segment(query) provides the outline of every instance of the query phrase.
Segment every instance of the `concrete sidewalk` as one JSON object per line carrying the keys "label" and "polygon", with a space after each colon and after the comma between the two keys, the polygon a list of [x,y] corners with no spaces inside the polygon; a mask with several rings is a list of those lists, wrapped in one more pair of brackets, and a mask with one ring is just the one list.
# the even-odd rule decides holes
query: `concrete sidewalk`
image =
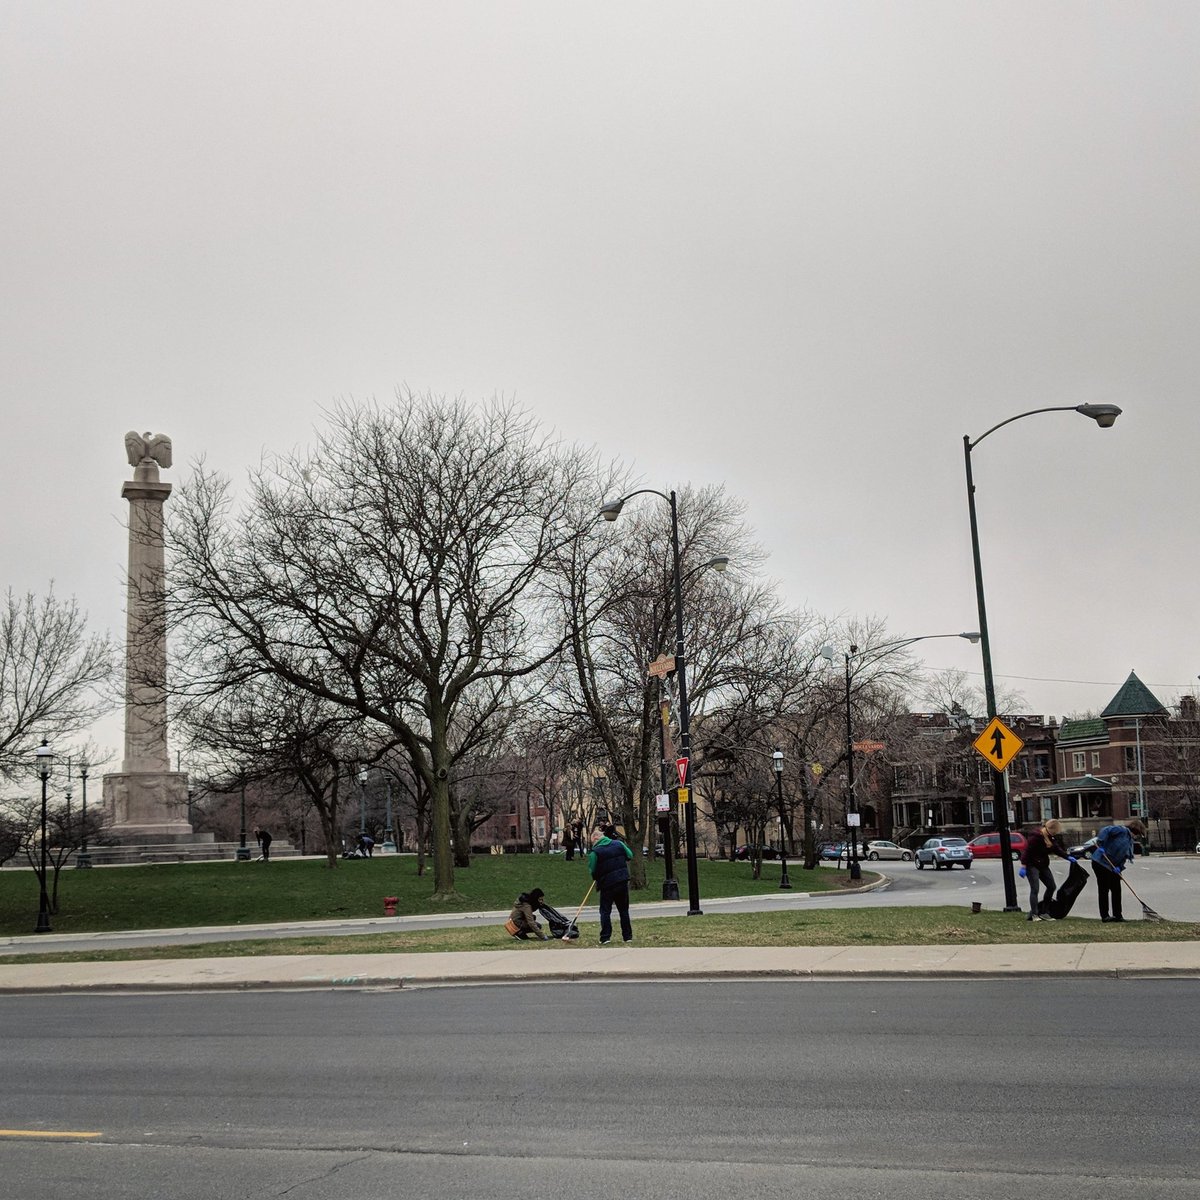
{"label": "concrete sidewalk", "polygon": [[866,979],[948,980],[1047,977],[1200,978],[1200,942],[880,947],[692,948],[586,947],[552,941],[493,951],[410,954],[309,955],[115,962],[41,963],[35,961],[0,967],[0,993],[127,992],[217,990],[396,988],[400,987],[543,981],[618,980],[705,980],[778,978],[816,981]]}

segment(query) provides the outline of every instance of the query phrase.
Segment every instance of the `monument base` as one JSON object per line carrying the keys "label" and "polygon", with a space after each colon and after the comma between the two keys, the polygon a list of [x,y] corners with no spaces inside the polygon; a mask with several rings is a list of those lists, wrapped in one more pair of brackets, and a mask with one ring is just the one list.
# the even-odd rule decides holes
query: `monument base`
{"label": "monument base", "polygon": [[108,822],[107,833],[119,841],[151,838],[163,840],[192,834],[192,826],[186,819],[188,803],[188,775],[181,772],[130,772],[105,775],[103,779],[103,799]]}

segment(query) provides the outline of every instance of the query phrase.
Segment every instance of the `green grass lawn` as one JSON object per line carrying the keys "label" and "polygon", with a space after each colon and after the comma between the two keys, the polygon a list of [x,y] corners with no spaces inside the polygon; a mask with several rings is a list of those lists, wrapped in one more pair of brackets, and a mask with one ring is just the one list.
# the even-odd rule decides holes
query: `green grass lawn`
{"label": "green grass lawn", "polygon": [[[482,856],[454,874],[459,901],[434,905],[432,872],[418,878],[413,856],[378,856],[370,860],[342,861],[331,871],[323,859],[283,859],[269,863],[232,861],[63,870],[59,883],[59,911],[50,919],[54,933],[248,924],[383,916],[383,897],[397,896],[399,915],[424,915],[440,912],[474,912],[508,909],[520,892],[541,886],[549,903],[570,916],[583,899],[589,883],[585,860],[566,861],[563,856]],[[753,880],[751,863],[699,862],[700,895],[705,898],[777,892],[780,876],[779,863],[764,863],[761,880]],[[37,878],[29,870],[0,870],[0,936],[32,934],[38,910]],[[789,865],[791,882],[796,891],[838,890],[846,885],[848,872],[822,868],[810,872]],[[663,870],[661,863],[649,864],[649,887],[632,895],[635,902],[661,901]],[[681,895],[686,898],[686,872],[677,870]]]}
{"label": "green grass lawn", "polygon": [[[1131,921],[1117,925],[1079,918],[1052,923],[1028,923],[1021,914],[994,912],[972,914],[964,907],[884,908],[739,914],[707,914],[702,918],[665,917],[635,919],[635,944],[639,947],[701,946],[862,946],[1174,941],[1200,940],[1200,927],[1192,923]],[[48,952],[37,961],[102,961],[282,955],[500,950],[522,953],[567,953],[598,944],[598,927],[594,922],[583,925],[579,942],[524,942],[510,938],[500,926],[342,936],[321,935],[110,951]],[[27,956],[3,956],[0,964],[29,962]]]}

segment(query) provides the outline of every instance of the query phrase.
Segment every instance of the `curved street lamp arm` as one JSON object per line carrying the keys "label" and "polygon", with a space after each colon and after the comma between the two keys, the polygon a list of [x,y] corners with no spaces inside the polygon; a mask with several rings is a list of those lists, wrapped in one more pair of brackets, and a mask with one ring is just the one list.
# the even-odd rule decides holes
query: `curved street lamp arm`
{"label": "curved street lamp arm", "polygon": [[1069,405],[1067,406],[1056,406],[1041,408],[1020,413],[1005,420],[992,427],[973,440],[967,439],[968,451],[972,449],[993,432],[1011,423],[1029,416],[1047,412],[1062,411],[1077,411],[1077,406]]}

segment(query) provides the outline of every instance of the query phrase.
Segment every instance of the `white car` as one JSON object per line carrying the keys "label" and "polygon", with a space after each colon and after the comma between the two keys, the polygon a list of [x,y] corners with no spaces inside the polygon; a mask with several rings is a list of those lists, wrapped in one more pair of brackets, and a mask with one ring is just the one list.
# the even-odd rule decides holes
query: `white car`
{"label": "white car", "polygon": [[888,840],[876,839],[866,843],[861,852],[861,856],[870,860],[891,859],[909,862],[912,858],[912,852]]}

